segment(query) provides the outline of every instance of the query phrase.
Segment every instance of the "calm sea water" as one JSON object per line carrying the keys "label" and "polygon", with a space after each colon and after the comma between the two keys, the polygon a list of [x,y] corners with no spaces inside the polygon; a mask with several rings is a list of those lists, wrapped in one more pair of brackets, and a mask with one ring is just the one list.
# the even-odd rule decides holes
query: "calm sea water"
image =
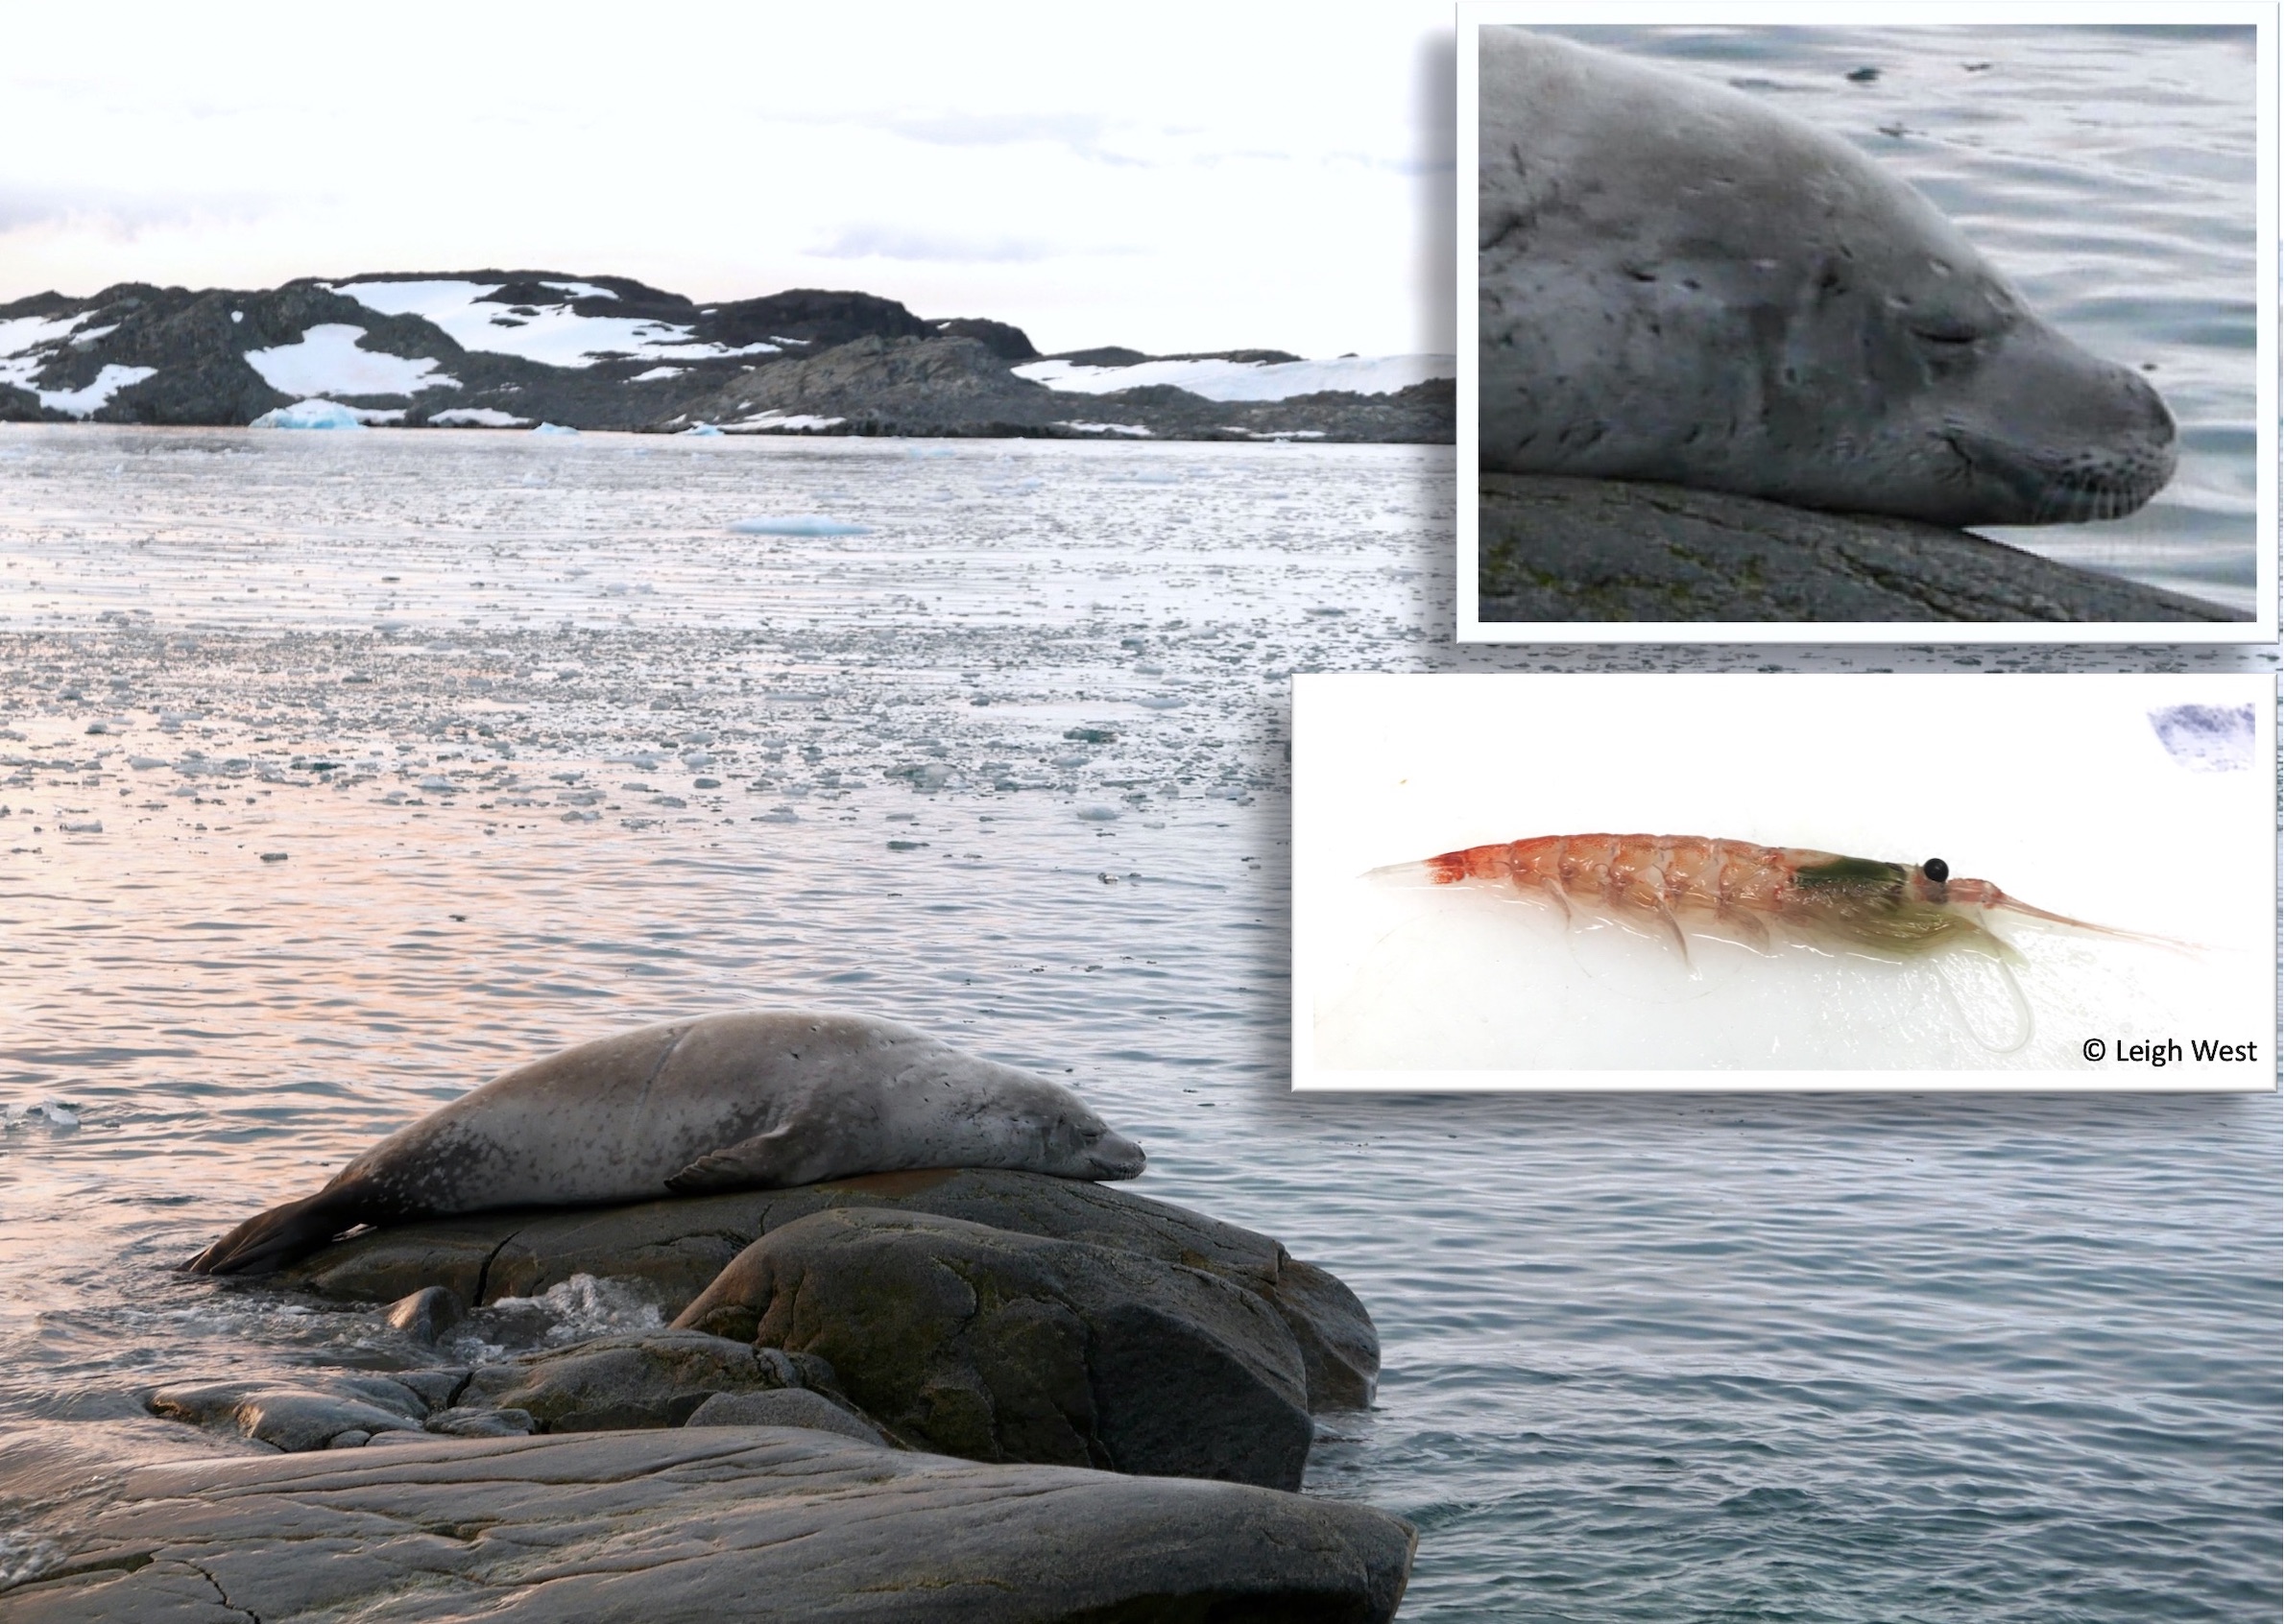
{"label": "calm sea water", "polygon": [[[1672,660],[1658,650],[1452,650],[1452,454],[1424,448],[730,441],[0,428],[0,1432],[158,1439],[138,1397],[164,1380],[408,1359],[373,1312],[281,1304],[172,1275],[169,1266],[256,1207],[310,1187],[373,1138],[514,1063],[624,1025],[754,1003],[885,1013],[1072,1082],[1151,1152],[1139,1190],[1269,1231],[1349,1280],[1381,1325],[1387,1364],[1377,1409],[1328,1420],[1309,1486],[1411,1517],[1423,1534],[1407,1619],[2261,1620],[2279,1609],[2280,1121],[2276,1098],[1295,1098],[1287,1091],[1287,673],[1293,669],[1640,668]],[[864,536],[731,535],[734,520],[804,513],[867,526]],[[1946,666],[1953,655],[1809,650],[1802,663]],[[10,1489],[0,1484],[0,1570],[43,1559],[8,1541]],[[2069,660],[2003,649],[1959,658],[2001,668]],[[1766,664],[1757,650],[1682,656],[1708,669]]]}
{"label": "calm sea water", "polygon": [[1587,27],[1551,30],[1736,87],[1848,138],[1927,195],[2017,285],[2033,310],[2092,352],[2145,371],[2179,423],[2179,467],[2170,486],[2134,516],[2092,525],[1990,529],[1987,534],[2063,561],[2181,591],[2247,612],[2255,607],[2257,436],[2256,60],[2251,28],[2038,26],[1949,27]]}

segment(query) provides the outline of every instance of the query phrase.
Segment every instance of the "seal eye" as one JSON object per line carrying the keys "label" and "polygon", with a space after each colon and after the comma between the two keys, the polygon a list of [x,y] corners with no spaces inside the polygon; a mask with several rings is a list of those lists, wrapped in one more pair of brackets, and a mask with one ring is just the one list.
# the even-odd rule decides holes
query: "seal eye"
{"label": "seal eye", "polygon": [[1942,858],[1930,858],[1922,864],[1922,872],[1926,878],[1934,883],[1942,884],[1948,879],[1949,872],[1948,864]]}

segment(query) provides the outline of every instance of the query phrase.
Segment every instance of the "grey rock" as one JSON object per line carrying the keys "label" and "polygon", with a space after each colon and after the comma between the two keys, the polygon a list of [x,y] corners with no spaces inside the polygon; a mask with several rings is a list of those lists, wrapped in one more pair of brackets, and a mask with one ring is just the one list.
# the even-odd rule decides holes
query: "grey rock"
{"label": "grey rock", "polygon": [[687,1329],[600,1338],[474,1371],[459,1397],[461,1409],[512,1408],[528,1414],[532,1428],[544,1433],[682,1425],[710,1396],[831,1383],[832,1372],[822,1362]]}
{"label": "grey rock", "polygon": [[2198,600],[2065,565],[1978,536],[1906,519],[1815,513],[1755,498],[1654,484],[1479,473],[1479,619],[1485,621],[1606,622],[1803,621],[1986,622],[2225,621],[2250,618]]}
{"label": "grey rock", "polygon": [[389,1430],[418,1430],[426,1406],[406,1390],[381,1378],[336,1378],[313,1388],[293,1388],[256,1383],[228,1383],[164,1389],[152,1395],[146,1405],[154,1414],[209,1428],[235,1432],[282,1451],[295,1452],[326,1448],[345,1433],[359,1432],[369,1437]]}
{"label": "grey rock", "polygon": [[426,1432],[445,1436],[481,1438],[528,1435],[536,1430],[534,1419],[528,1411],[513,1407],[488,1406],[455,1406],[427,1418],[423,1427]]}
{"label": "grey rock", "polygon": [[1205,1271],[1082,1242],[1042,1237],[935,1214],[850,1206],[822,1210],[773,1230],[742,1254],[677,1320],[677,1328],[700,1329],[829,1360],[847,1397],[901,1440],[972,1460],[1041,1462],[1298,1488],[1311,1438],[1304,1363],[1290,1329],[1261,1298]]}
{"label": "grey rock", "polygon": [[792,1426],[827,1431],[886,1446],[895,1446],[893,1440],[863,1418],[816,1392],[797,1387],[778,1390],[714,1394],[706,1398],[690,1416],[686,1426]]}
{"label": "grey rock", "polygon": [[415,1395],[431,1411],[449,1405],[467,1381],[470,1373],[466,1368],[439,1368],[397,1372],[390,1378]]}
{"label": "grey rock", "polygon": [[487,1213],[377,1230],[330,1247],[267,1278],[267,1283],[347,1301],[389,1301],[431,1284],[448,1286],[469,1303],[539,1295],[579,1274],[635,1281],[674,1312],[697,1297],[740,1252],[770,1230],[828,1207],[856,1205],[932,1213],[1033,1235],[1079,1241],[1210,1273],[1261,1298],[1284,1319],[1303,1355],[1311,1410],[1352,1408],[1369,1404],[1380,1361],[1377,1337],[1364,1307],[1331,1273],[1290,1257],[1273,1238],[1115,1186],[1017,1172],[963,1169],[875,1175],[801,1187],[571,1211]]}
{"label": "grey rock", "polygon": [[740,1619],[826,1624],[1036,1624],[1086,1620],[1276,1620],[1375,1624],[1393,1615],[1408,1575],[1414,1535],[1403,1521],[1361,1506],[1229,1484],[1131,1477],[1039,1466],[985,1466],[898,1452],[807,1429],[710,1428],[497,1440],[425,1439],[344,1453],[199,1461],[146,1467],[28,1531],[62,1551],[4,1599],[9,1624],[311,1624],[347,1617],[502,1624],[706,1624]]}
{"label": "grey rock", "polygon": [[428,1286],[407,1295],[390,1305],[387,1314],[388,1324],[419,1341],[432,1346],[465,1319],[465,1307],[457,1294],[444,1286]]}

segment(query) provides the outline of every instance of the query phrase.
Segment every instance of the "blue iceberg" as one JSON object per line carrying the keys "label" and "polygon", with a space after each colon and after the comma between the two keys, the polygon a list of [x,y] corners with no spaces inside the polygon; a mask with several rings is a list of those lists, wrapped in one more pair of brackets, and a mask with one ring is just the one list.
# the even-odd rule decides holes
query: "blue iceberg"
{"label": "blue iceberg", "polygon": [[250,426],[255,428],[330,430],[341,429],[363,429],[366,425],[352,409],[324,398],[311,398],[272,410],[256,418]]}

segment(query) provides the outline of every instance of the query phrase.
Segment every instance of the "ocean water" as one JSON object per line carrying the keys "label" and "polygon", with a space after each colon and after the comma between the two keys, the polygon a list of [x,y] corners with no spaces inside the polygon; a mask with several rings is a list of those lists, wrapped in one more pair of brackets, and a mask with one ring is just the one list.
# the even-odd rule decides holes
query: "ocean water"
{"label": "ocean water", "polygon": [[2167,401],[2178,423],[2178,467],[2170,485],[2133,516],[2088,525],[1989,528],[1984,533],[2048,557],[2251,611],[2256,592],[2257,400],[2256,63],[2250,27],[2032,25],[1810,27],[1562,27],[1549,30],[1731,86],[1844,136],[1924,193],[2013,281],[2032,310],[2093,353],[2139,370]]}
{"label": "ocean water", "polygon": [[[625,1025],[748,1004],[879,1012],[1071,1082],[1152,1156],[1138,1190],[1268,1231],[1350,1282],[1381,1326],[1386,1366],[1374,1410],[1325,1418],[1309,1492],[1369,1500],[1421,1528],[1407,1619],[2273,1619],[2279,1609],[2280,1123],[2276,1097],[1295,1097],[1287,1091],[1287,674],[1294,669],[1637,669],[1673,661],[1660,650],[1453,649],[1452,453],[1418,447],[821,442],[0,428],[0,1434],[157,1444],[140,1397],[165,1381],[414,1360],[373,1311],[275,1301],[170,1270],[248,1212],[313,1186],[365,1144],[510,1064]],[[2201,670],[2258,658],[2008,651],[1792,651],[1807,665],[2008,669],[2131,658]],[[609,1296],[547,1304],[567,1330],[640,1315]],[[25,1492],[0,1482],[0,1570],[50,1560],[6,1542]],[[863,534],[734,535],[735,521],[806,516]],[[1679,656],[1710,671],[1768,664],[1760,650]]]}

